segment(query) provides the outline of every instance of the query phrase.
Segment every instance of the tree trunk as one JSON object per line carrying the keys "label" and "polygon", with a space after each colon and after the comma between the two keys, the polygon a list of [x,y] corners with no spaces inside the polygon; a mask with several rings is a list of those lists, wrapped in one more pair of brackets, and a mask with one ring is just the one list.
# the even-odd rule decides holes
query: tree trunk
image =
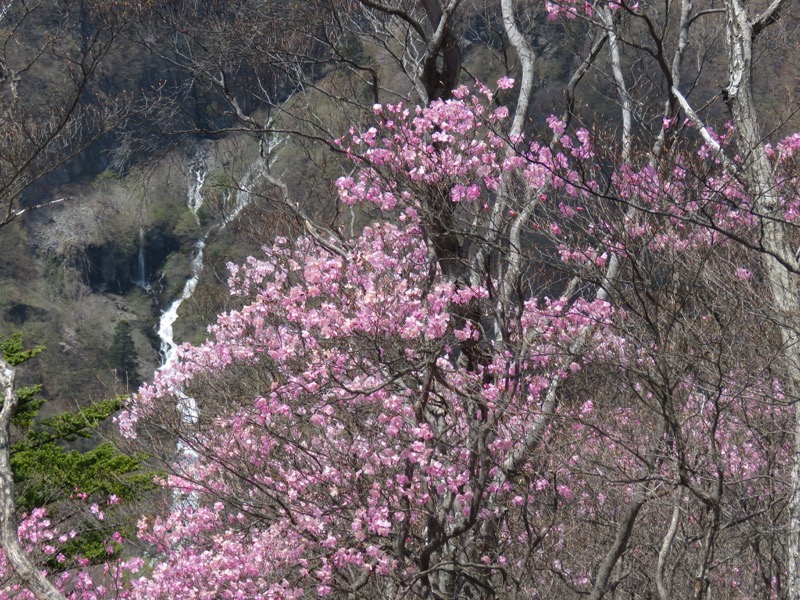
{"label": "tree trunk", "polygon": [[17,397],[14,389],[15,369],[0,356],[0,382],[3,394],[3,403],[0,415],[0,543],[13,570],[38,600],[64,600],[64,596],[50,583],[30,561],[23,549],[18,539],[14,484],[10,461],[10,432],[11,418],[17,402]]}
{"label": "tree trunk", "polygon": [[[759,127],[752,92],[752,54],[754,38],[763,27],[773,21],[784,1],[774,0],[763,14],[754,19],[750,18],[741,0],[725,0],[727,41],[729,66],[729,81],[724,93],[736,128],[739,154],[743,157],[742,174],[749,189],[755,214],[760,218],[763,261],[769,284],[772,304],[782,337],[782,355],[785,361],[787,393],[796,400],[800,385],[800,368],[797,357],[800,346],[797,325],[800,308],[797,295],[797,280],[798,264],[788,244],[788,226],[783,219],[779,196]],[[800,600],[800,404],[796,404],[795,438],[789,506],[788,565],[788,597],[792,600]]]}

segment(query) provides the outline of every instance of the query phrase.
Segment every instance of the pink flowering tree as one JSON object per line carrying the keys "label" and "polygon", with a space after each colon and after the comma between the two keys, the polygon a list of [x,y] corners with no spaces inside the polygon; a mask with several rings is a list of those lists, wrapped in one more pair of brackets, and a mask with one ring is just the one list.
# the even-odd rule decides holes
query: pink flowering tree
{"label": "pink flowering tree", "polygon": [[[558,161],[568,160],[543,147],[534,151],[550,162],[538,167],[531,157],[520,157],[491,129],[508,111],[489,111],[463,87],[454,99],[412,113],[401,106],[376,107],[383,129],[353,135],[347,149],[362,166],[355,177],[338,181],[342,201],[355,205],[374,204],[392,221],[378,219],[351,240],[278,240],[259,258],[232,269],[231,290],[244,307],[220,316],[207,344],[182,348],[180,362],[140,392],[120,422],[130,436],[139,421],[179,436],[188,453],[169,482],[185,495],[168,517],[143,524],[143,536],[162,552],[152,578],[133,583],[147,597],[185,596],[203,581],[200,588],[261,595],[427,593],[458,595],[468,588],[479,594],[530,586],[519,573],[527,549],[517,538],[523,534],[528,492],[519,483],[553,424],[541,408],[554,381],[566,380],[587,361],[616,358],[618,343],[609,331],[615,312],[605,299],[561,296],[556,285],[549,296],[532,296],[527,282],[519,293],[505,293],[510,305],[498,305],[496,271],[471,272],[468,257],[493,233],[478,230],[455,247],[473,219],[492,212],[487,203],[506,177],[518,174],[543,190],[563,188]],[[186,395],[198,402],[196,423],[180,413]],[[580,357],[569,355],[575,339],[583,340]],[[200,568],[206,559],[226,568]],[[518,269],[520,282],[535,275]]]}
{"label": "pink flowering tree", "polygon": [[[338,141],[356,164],[355,173],[336,182],[342,202],[376,216],[350,240],[328,231],[264,246],[264,256],[231,268],[230,293],[242,307],[220,315],[206,344],[181,347],[179,361],[139,392],[119,421],[125,435],[161,435],[181,441],[166,485],[175,492],[164,515],[142,518],[140,536],[153,548],[147,577],[132,580],[132,595],[145,598],[204,597],[543,597],[585,594],[598,599],[614,589],[631,595],[646,587],[661,595],[735,597],[742,587],[757,595],[781,595],[786,558],[776,534],[788,494],[791,414],[779,368],[780,331],[760,307],[768,282],[759,272],[760,228],[743,185],[716,155],[729,142],[721,135],[663,166],[656,152],[607,172],[608,156],[584,129],[570,134],[561,118],[551,117],[549,144],[504,136],[509,110],[490,107],[496,92],[480,86],[474,95],[463,87],[426,108],[376,105],[376,126]],[[793,196],[786,196],[785,220],[792,223]]]}
{"label": "pink flowering tree", "polygon": [[[139,536],[149,547],[142,576],[132,576],[122,593],[138,598],[269,597],[400,598],[637,597],[645,590],[657,597],[784,597],[792,593],[792,492],[794,371],[791,287],[796,268],[788,249],[796,235],[795,137],[769,147],[752,130],[745,93],[730,89],[732,124],[711,128],[680,92],[684,45],[671,46],[651,28],[655,50],[673,48],[672,62],[660,61],[668,96],[642,117],[622,67],[626,27],[651,19],[650,5],[554,2],[547,6],[552,18],[583,22],[597,33],[591,53],[607,43],[609,68],[622,119],[619,138],[576,126],[571,111],[547,118],[547,132],[529,139],[523,131],[529,101],[532,54],[504,2],[504,27],[523,64],[518,103],[512,111],[500,102],[518,88],[508,76],[489,88],[442,90],[433,61],[422,74],[428,105],[376,104],[372,124],[334,142],[352,161],[353,171],[336,182],[340,202],[353,208],[351,231],[326,229],[303,217],[308,236],[268,242],[263,255],[231,268],[230,295],[237,308],[219,316],[206,344],[182,347],[178,362],[141,390],[118,420],[125,434],[164,449],[168,493],[162,510],[141,517]],[[685,2],[676,30],[686,32],[696,16]],[[635,113],[652,139],[634,141]],[[768,12],[750,23],[766,28]],[[453,51],[441,68],[459,63]]]}
{"label": "pink flowering tree", "polygon": [[[765,3],[760,13],[736,0],[712,4],[554,0],[543,5],[549,19],[582,38],[574,72],[565,86],[565,110],[534,137],[526,133],[537,57],[517,2],[501,0],[502,28],[520,64],[519,84],[504,76],[494,89],[459,87],[462,56],[457,37],[459,0],[390,6],[365,0],[362,22],[411,36],[399,59],[424,106],[398,102],[374,105],[370,123],[331,143],[348,156],[352,172],[336,181],[339,201],[352,208],[351,223],[322,227],[288,200],[288,188],[266,173],[308,235],[267,241],[262,255],[230,269],[230,311],[219,315],[205,344],[181,347],[179,360],[136,395],[118,421],[124,434],[161,450],[168,472],[163,508],[141,516],[138,535],[148,546],[143,569],[113,593],[135,598],[482,598],[575,597],[800,598],[800,471],[797,346],[797,135],[769,145],[759,127],[751,80],[754,46],[789,4],[783,0]],[[709,22],[725,34],[724,51],[713,56],[727,66],[726,107],[705,111],[693,85],[707,74],[684,58],[690,49],[700,58],[716,51],[696,33]],[[600,70],[615,112],[583,116],[600,127],[582,126],[576,108],[578,83]],[[216,68],[211,78],[243,125],[260,136],[264,127],[239,108],[234,86]],[[99,584],[80,578],[66,593],[99,594]],[[50,557],[46,538],[28,551]],[[632,62],[645,66],[641,79],[624,68]]]}
{"label": "pink flowering tree", "polygon": [[[110,533],[106,541],[109,560],[104,564],[91,566],[89,560],[78,558],[72,566],[60,550],[78,535],[75,530],[65,528],[48,517],[45,509],[39,508],[21,516],[18,533],[22,547],[29,559],[37,564],[47,566],[42,568],[42,573],[50,579],[54,596],[71,600],[101,600],[131,597],[125,581],[138,572],[143,561],[139,558],[119,559],[115,557],[126,542],[119,532]],[[0,556],[0,598],[10,600],[14,599],[31,600],[42,597],[31,592],[28,583],[21,580],[3,552]],[[113,510],[117,500],[113,498],[101,507],[93,503],[88,510],[100,524],[105,518],[105,511]]]}

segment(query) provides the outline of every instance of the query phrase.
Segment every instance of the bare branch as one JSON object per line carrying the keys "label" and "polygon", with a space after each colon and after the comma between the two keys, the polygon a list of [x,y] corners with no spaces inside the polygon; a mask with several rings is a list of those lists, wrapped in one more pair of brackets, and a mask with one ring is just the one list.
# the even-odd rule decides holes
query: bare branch
{"label": "bare branch", "polygon": [[591,67],[608,39],[608,33],[604,31],[594,39],[588,56],[582,62],[572,75],[565,89],[566,106],[561,119],[568,127],[574,114],[575,96],[577,86]]}
{"label": "bare branch", "polygon": [[719,159],[730,173],[736,173],[738,169],[736,165],[729,160],[718,141],[713,138],[709,132],[706,125],[693,109],[681,92],[677,88],[673,87],[672,94],[678,101],[689,119],[698,131],[706,143],[715,150]]}
{"label": "bare branch", "polygon": [[779,12],[786,3],[785,0],[773,0],[769,6],[759,15],[753,20],[753,25],[752,32],[753,38],[757,36],[768,26],[777,21]]}
{"label": "bare branch", "polygon": [[623,128],[622,135],[622,163],[629,164],[631,157],[632,140],[631,136],[632,118],[632,110],[631,101],[622,71],[619,43],[614,16],[608,7],[598,8],[598,13],[602,19],[609,41],[614,79],[621,102]]}
{"label": "bare branch", "polygon": [[415,19],[407,11],[378,2],[374,0],[359,0],[363,5],[389,15],[397,16],[398,17],[410,25],[421,39],[426,40],[427,36],[422,25]]}

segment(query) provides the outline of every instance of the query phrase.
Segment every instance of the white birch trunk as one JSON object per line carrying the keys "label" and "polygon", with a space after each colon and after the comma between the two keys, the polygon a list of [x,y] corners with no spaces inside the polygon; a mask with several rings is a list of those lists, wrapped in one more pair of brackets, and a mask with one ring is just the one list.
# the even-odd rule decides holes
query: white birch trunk
{"label": "white birch trunk", "polygon": [[514,48],[521,63],[522,75],[517,103],[511,127],[509,134],[512,140],[516,139],[522,132],[529,108],[532,92],[535,61],[536,57],[532,48],[523,34],[517,26],[514,10],[514,0],[501,0],[501,5],[504,28],[511,44]]}
{"label": "white birch trunk", "polygon": [[[771,165],[763,143],[752,93],[752,63],[753,41],[759,31],[773,20],[784,2],[776,0],[758,17],[751,19],[742,0],[725,0],[726,20],[726,39],[728,48],[729,80],[726,90],[726,101],[730,109],[737,132],[739,154],[745,158],[741,174],[747,183],[754,206],[754,211],[760,218],[762,237],[763,263],[770,287],[772,308],[779,323],[782,341],[782,354],[787,374],[786,388],[791,398],[796,399],[800,386],[800,367],[797,356],[800,346],[797,325],[800,309],[797,293],[798,264],[788,244],[788,228],[784,221]],[[788,597],[792,600],[800,600],[800,404],[796,404],[795,439],[792,468],[791,495],[789,500],[788,565]]]}
{"label": "white birch trunk", "polygon": [[15,369],[0,356],[0,383],[3,395],[3,404],[0,410],[0,542],[10,565],[26,587],[31,591],[38,600],[64,600],[64,596],[49,582],[31,562],[20,544],[17,529],[17,521],[13,475],[10,462],[10,432],[11,418],[17,402],[17,396],[14,389]]}

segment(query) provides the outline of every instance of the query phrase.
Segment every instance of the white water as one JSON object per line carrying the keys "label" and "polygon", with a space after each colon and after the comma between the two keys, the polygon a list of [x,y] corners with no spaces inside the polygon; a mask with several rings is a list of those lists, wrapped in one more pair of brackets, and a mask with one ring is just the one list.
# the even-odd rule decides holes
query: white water
{"label": "white water", "polygon": [[149,292],[150,288],[149,284],[147,280],[145,260],[145,239],[144,228],[140,226],[139,233],[139,246],[136,278],[132,280],[135,285],[144,289]]}
{"label": "white water", "polygon": [[[178,311],[183,302],[193,295],[203,268],[203,252],[208,231],[195,243],[195,249],[191,264],[190,277],[186,282],[180,296],[172,302],[168,309],[161,316],[158,330],[158,334],[161,341],[160,348],[162,359],[162,369],[169,366],[175,361],[177,346],[173,338],[173,326],[178,317]],[[187,205],[193,214],[196,221],[200,225],[198,214],[203,202],[202,189],[208,172],[200,164],[189,171],[194,174],[194,181],[190,181],[188,192]]]}
{"label": "white water", "polygon": [[[179,297],[174,300],[160,318],[158,332],[162,362],[160,369],[168,368],[176,361],[178,346],[174,340],[174,324],[178,318],[178,312],[183,302],[193,295],[203,269],[203,256],[207,237],[213,231],[220,231],[236,218],[251,202],[253,190],[265,173],[268,164],[260,156],[250,166],[240,182],[235,195],[235,205],[219,224],[206,230],[196,242],[194,254],[191,263],[191,273]],[[190,167],[187,198],[187,206],[194,215],[196,222],[200,225],[199,212],[203,204],[202,190],[208,173],[201,156],[196,163]],[[198,411],[195,399],[182,394],[178,406],[182,419],[185,424],[195,424],[198,420]],[[178,450],[189,462],[198,455],[183,443],[178,443]],[[274,149],[281,143],[282,139],[272,138],[267,149],[267,157],[272,156]],[[142,266],[144,254],[140,251]],[[144,273],[144,265],[140,270]]]}
{"label": "white water", "polygon": [[[203,269],[204,250],[208,236],[214,231],[220,231],[236,218],[246,206],[250,204],[255,187],[266,173],[270,163],[260,156],[250,166],[240,181],[235,196],[235,204],[221,222],[207,229],[196,242],[191,264],[190,277],[186,282],[179,297],[174,300],[160,318],[158,332],[162,362],[160,369],[169,368],[177,359],[178,346],[174,339],[174,325],[179,316],[178,312],[184,301],[192,297],[194,293]],[[202,154],[189,170],[188,179],[187,206],[193,214],[198,226],[200,226],[199,212],[203,204],[203,188],[208,172]],[[198,423],[199,413],[196,401],[193,397],[180,393],[176,407],[180,412],[182,423],[190,428]],[[180,439],[175,448],[180,461],[189,466],[198,459],[197,451]],[[196,506],[197,502],[196,494],[192,493],[185,495],[177,491],[173,500],[177,505]],[[282,139],[272,139],[267,149],[267,157],[271,157],[275,148],[281,143]],[[140,242],[140,271],[144,280],[143,236]]]}
{"label": "white water", "polygon": [[190,180],[188,186],[188,198],[187,205],[194,216],[198,224],[200,224],[198,213],[203,203],[202,188],[207,176],[207,172],[204,165],[200,162],[189,169],[189,175],[194,174],[194,181]]}
{"label": "white water", "polygon": [[[252,193],[256,185],[266,173],[266,170],[274,159],[274,150],[283,142],[284,138],[274,136],[268,141],[266,152],[267,162],[260,157],[253,161],[239,183],[236,193],[236,202],[230,213],[225,216],[223,221],[219,227],[220,230],[224,229],[229,223],[236,219],[242,210],[249,205],[252,200]],[[270,123],[268,122],[265,127],[269,127]]]}
{"label": "white water", "polygon": [[[191,262],[190,277],[186,282],[180,296],[172,302],[168,309],[163,313],[159,321],[158,336],[161,341],[160,348],[162,359],[161,369],[169,368],[176,360],[178,346],[174,340],[174,324],[178,317],[178,311],[183,302],[193,295],[203,268],[203,255],[208,231],[196,241],[194,255]],[[203,203],[202,189],[207,175],[204,165],[200,163],[190,168],[189,173],[194,175],[194,180],[190,179],[188,187],[187,206],[193,214],[198,225],[200,225],[199,211]],[[185,423],[197,423],[198,416],[195,399],[187,396],[182,396],[178,407]],[[180,444],[179,449],[188,457],[195,457],[195,454]]]}

